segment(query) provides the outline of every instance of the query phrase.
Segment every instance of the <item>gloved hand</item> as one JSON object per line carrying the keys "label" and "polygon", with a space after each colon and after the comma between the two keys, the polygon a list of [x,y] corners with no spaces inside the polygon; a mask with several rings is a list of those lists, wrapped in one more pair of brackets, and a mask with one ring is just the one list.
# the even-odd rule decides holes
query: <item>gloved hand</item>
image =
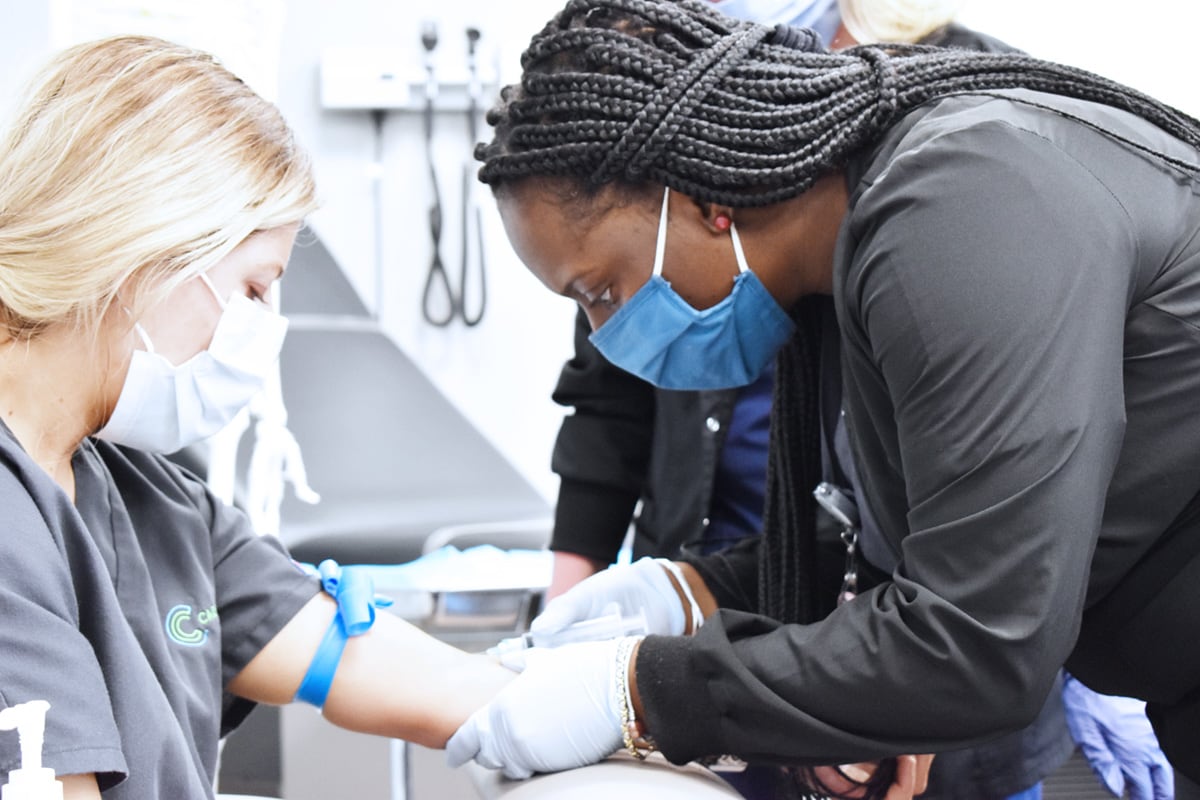
{"label": "gloved hand", "polygon": [[532,649],[527,652],[524,672],[504,688],[487,705],[473,713],[446,744],[447,763],[455,768],[473,759],[486,768],[501,769],[508,778],[524,779],[536,772],[551,772],[587,765],[603,760],[621,747],[623,741],[620,711],[623,698],[618,695],[615,677],[619,639],[579,643],[551,649]]}
{"label": "gloved hand", "polygon": [[1145,704],[1141,700],[1099,694],[1089,689],[1073,677],[1068,676],[1064,682],[1063,695],[1068,725],[1073,738],[1106,789],[1119,798],[1128,787],[1130,800],[1169,800],[1174,797],[1174,780],[1172,767],[1160,749],[1154,732],[1145,714]]}
{"label": "gloved hand", "polygon": [[548,634],[556,632],[573,623],[594,618],[611,612],[611,604],[616,603],[623,615],[634,615],[639,611],[644,612],[648,634],[681,635],[685,632],[685,613],[683,604],[664,567],[656,559],[645,557],[629,565],[613,566],[582,581],[549,603],[540,615],[531,622],[530,629],[533,634]]}

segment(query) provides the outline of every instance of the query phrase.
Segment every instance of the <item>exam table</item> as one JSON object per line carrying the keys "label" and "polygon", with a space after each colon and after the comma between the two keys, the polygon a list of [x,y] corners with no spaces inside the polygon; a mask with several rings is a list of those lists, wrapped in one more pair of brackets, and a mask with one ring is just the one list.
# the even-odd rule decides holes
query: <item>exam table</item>
{"label": "exam table", "polygon": [[609,800],[625,797],[651,797],[657,800],[722,800],[742,797],[736,791],[711,771],[693,764],[678,767],[670,764],[658,754],[653,754],[643,762],[638,762],[627,754],[619,753],[598,764],[563,772],[536,776],[524,781],[507,780],[497,771],[485,769],[474,764],[464,767],[481,800]]}

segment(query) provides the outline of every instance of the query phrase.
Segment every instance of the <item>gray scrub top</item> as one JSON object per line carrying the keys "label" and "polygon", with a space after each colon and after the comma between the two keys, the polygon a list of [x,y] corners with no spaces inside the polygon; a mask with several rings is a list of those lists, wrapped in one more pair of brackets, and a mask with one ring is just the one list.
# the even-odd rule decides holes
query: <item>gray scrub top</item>
{"label": "gray scrub top", "polygon": [[[637,677],[651,732],[672,761],[726,752],[763,760],[833,763],[905,752],[937,752],[992,737],[1030,722],[1061,666],[1078,650],[1080,627],[1123,590],[1154,550],[1179,541],[1191,552],[1178,563],[1194,570],[1200,545],[1200,307],[1200,172],[1170,162],[1200,163],[1200,154],[1149,123],[1105,106],[1027,91],[951,96],[910,113],[847,171],[851,202],[834,258],[834,295],[841,338],[846,420],[865,495],[882,536],[861,545],[870,559],[893,577],[812,625],[783,625],[759,616],[722,610],[692,639],[649,637],[639,651]],[[1130,616],[1130,625],[1095,624],[1097,662],[1105,665],[1104,689],[1171,705],[1200,687],[1200,649],[1186,630],[1200,617],[1200,592],[1181,590],[1181,602]]]}
{"label": "gray scrub top", "polygon": [[[301,572],[272,537],[256,537],[244,515],[211,497],[200,480],[162,457],[87,439],[73,458],[77,488],[75,504],[22,450],[7,428],[0,424],[0,506],[4,514],[0,541],[0,701],[6,706],[41,698],[48,701],[43,763],[61,775],[94,772],[107,798],[192,798],[213,796],[218,738],[242,720],[253,706],[224,692],[224,687],[319,589],[317,582]],[[16,734],[0,733],[0,783],[20,763]]]}

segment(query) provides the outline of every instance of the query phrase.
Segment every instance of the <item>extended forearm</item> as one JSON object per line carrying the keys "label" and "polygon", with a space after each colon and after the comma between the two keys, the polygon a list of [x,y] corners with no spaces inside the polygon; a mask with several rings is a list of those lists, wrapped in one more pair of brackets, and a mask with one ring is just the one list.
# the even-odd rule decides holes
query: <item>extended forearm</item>
{"label": "extended forearm", "polygon": [[333,723],[349,729],[412,741],[439,749],[472,712],[483,705],[515,675],[484,655],[470,654],[439,641],[394,616],[382,613],[369,633],[351,640],[347,645],[323,713]]}
{"label": "extended forearm", "polygon": [[[484,656],[468,654],[435,639],[387,612],[380,612],[369,632],[348,639],[322,712],[333,723],[352,730],[408,740],[439,748],[470,713],[483,704],[514,675]],[[335,602],[325,594],[315,596],[230,683],[229,690],[248,699],[279,705],[291,702],[335,613]]]}

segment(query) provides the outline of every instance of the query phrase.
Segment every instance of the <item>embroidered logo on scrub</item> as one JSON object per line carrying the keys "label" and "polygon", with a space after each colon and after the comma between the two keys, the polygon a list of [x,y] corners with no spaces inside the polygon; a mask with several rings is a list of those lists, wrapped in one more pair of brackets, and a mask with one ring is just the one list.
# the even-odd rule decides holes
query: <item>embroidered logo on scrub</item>
{"label": "embroidered logo on scrub", "polygon": [[165,629],[169,638],[177,644],[194,647],[202,645],[208,638],[208,626],[217,622],[218,616],[215,604],[198,612],[194,612],[191,605],[181,604],[174,607],[167,613],[165,621]]}

